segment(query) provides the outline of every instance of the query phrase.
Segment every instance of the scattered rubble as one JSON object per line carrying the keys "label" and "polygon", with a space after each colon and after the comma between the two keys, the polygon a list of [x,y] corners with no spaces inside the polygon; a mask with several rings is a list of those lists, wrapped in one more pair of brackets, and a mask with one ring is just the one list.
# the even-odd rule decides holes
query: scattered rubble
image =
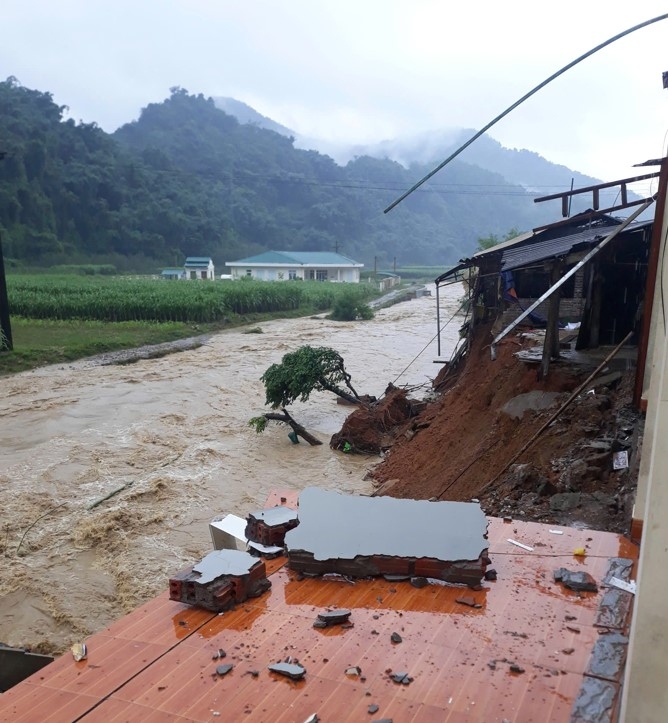
{"label": "scattered rubble", "polygon": [[598,592],[598,587],[593,577],[585,571],[571,571],[562,567],[553,572],[555,582],[560,582],[566,587],[572,590],[580,592],[586,591],[589,592]]}
{"label": "scattered rubble", "polygon": [[[479,498],[485,513],[507,519],[518,518],[567,526],[577,525],[623,533],[628,532],[637,472],[634,466],[639,430],[639,416],[631,406],[634,370],[615,370],[591,383],[596,394],[580,394],[521,458],[501,475],[489,489],[484,489],[533,435],[537,427],[551,416],[554,410],[526,408],[518,419],[501,410],[509,403],[550,399],[546,395],[563,395],[575,389],[590,371],[575,364],[552,364],[547,380],[538,381],[535,368],[518,361],[512,354],[523,341],[515,337],[497,346],[497,361],[491,361],[488,348],[492,326],[479,325],[460,375],[445,380],[447,368],[435,380],[435,388],[448,389],[411,423],[417,427],[427,422],[411,440],[400,437],[372,473],[381,494],[411,498],[465,500]],[[628,467],[613,470],[613,454],[628,450]]]}
{"label": "scattered rubble", "polygon": [[313,627],[318,628],[324,628],[336,625],[342,625],[348,622],[352,611],[345,609],[337,609],[317,614],[317,619],[313,622]]}
{"label": "scattered rubble", "polygon": [[399,684],[408,685],[413,682],[414,678],[410,677],[407,672],[401,672],[397,673],[391,673],[390,677],[395,683]]}
{"label": "scattered rubble", "polygon": [[302,666],[298,664],[292,663],[279,662],[268,666],[269,670],[276,673],[294,680],[299,680],[303,679],[306,673],[306,669]]}
{"label": "scattered rubble", "polygon": [[398,633],[394,632],[393,632],[390,637],[391,641],[393,644],[397,644],[401,643],[403,639],[402,638]]}
{"label": "scattered rubble", "polygon": [[234,667],[230,662],[226,664],[221,664],[216,667],[216,672],[218,676],[224,676],[228,674]]}

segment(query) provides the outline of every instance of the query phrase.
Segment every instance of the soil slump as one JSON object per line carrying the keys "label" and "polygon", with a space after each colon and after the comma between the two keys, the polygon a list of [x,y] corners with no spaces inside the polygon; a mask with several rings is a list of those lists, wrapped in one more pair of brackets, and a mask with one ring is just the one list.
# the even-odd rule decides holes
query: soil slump
{"label": "soil slump", "polygon": [[[268,366],[303,344],[331,346],[341,353],[358,392],[380,395],[435,335],[435,298],[425,297],[379,311],[370,322],[338,323],[318,317],[263,323],[263,334],[245,334],[242,328],[215,335],[203,347],[123,366],[103,366],[94,360],[40,369],[0,380],[0,510],[0,552],[4,556],[0,576],[0,642],[45,651],[60,651],[166,588],[168,575],[202,557],[211,547],[207,523],[217,514],[231,512],[242,515],[262,505],[270,488],[317,486],[351,492],[370,492],[373,486],[363,477],[379,458],[343,455],[328,448],[329,437],[339,429],[350,408],[337,405],[333,396],[319,394],[292,409],[295,418],[325,443],[319,447],[290,444],[285,427],[272,424],[259,436],[246,423],[264,409],[264,389],[259,378]],[[396,383],[413,386],[426,383],[438,373],[435,341]],[[441,297],[443,318],[449,318],[458,306],[459,287],[450,287]],[[457,340],[457,319],[445,331],[442,341],[445,359]],[[89,505],[124,485],[120,493],[90,510]]]}

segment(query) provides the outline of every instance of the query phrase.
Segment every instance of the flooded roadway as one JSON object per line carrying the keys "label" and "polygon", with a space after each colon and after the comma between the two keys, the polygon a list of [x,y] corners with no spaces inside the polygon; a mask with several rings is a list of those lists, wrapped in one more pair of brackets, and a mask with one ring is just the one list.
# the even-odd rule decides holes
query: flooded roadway
{"label": "flooded roadway", "polygon": [[[0,379],[0,549],[4,557],[0,578],[0,643],[57,651],[105,625],[165,588],[169,575],[201,557],[211,546],[207,522],[216,514],[233,512],[242,516],[263,503],[270,488],[314,485],[352,492],[369,492],[372,486],[363,477],[379,458],[349,456],[332,451],[327,443],[351,409],[337,405],[333,396],[315,393],[308,402],[290,407],[294,417],[325,443],[318,447],[289,443],[286,427],[270,423],[261,436],[248,426],[248,419],[265,411],[261,375],[268,366],[303,344],[332,346],[343,356],[357,392],[380,396],[389,382],[413,387],[430,381],[442,367],[435,363],[435,298],[424,297],[378,311],[372,322],[339,323],[319,317],[263,322],[261,335],[239,328],[216,334],[204,347],[123,366],[101,366],[92,360],[41,369]],[[457,309],[461,288],[455,284],[442,295],[441,319],[448,319]],[[443,332],[441,358],[448,358],[458,338],[457,318]],[[125,484],[123,491],[89,510],[89,506]],[[429,347],[403,372],[431,340]]]}

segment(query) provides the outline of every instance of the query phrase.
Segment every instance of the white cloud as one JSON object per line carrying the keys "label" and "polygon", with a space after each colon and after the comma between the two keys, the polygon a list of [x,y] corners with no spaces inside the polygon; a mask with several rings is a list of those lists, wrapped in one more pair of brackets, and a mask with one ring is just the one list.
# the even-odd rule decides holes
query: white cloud
{"label": "white cloud", "polygon": [[[170,86],[180,85],[193,92],[236,97],[304,135],[361,144],[397,134],[460,126],[478,128],[552,72],[610,36],[666,10],[663,0],[648,0],[641,5],[563,1],[557,5],[515,0],[504,2],[453,3],[440,0],[283,0],[166,0],[162,1],[6,0],[2,3],[4,35],[0,51],[0,74],[16,76],[24,85],[53,93],[57,102],[69,105],[73,117],[96,122],[108,130],[137,117],[142,106],[166,97]],[[667,119],[668,92],[661,89],[661,72],[668,69],[663,50],[668,44],[668,20],[619,41],[568,72],[511,114],[490,133],[510,147],[527,147],[579,171],[607,178],[626,176],[632,163],[662,155]]]}

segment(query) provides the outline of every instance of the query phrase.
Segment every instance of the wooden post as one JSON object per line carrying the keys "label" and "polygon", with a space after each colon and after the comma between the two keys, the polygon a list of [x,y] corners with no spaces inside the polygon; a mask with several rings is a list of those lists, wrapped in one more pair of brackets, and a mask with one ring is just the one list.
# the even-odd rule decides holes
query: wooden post
{"label": "wooden post", "polygon": [[[548,306],[547,323],[540,374],[541,380],[546,379],[549,371],[550,359],[559,357],[559,311],[561,290],[557,289],[549,298]],[[563,261],[557,261],[552,264],[550,279],[550,287],[554,286],[562,275]]]}
{"label": "wooden post", "polygon": [[1,237],[0,238],[0,351],[13,351],[13,342],[9,309],[8,296],[6,282],[3,252],[2,248]]}

